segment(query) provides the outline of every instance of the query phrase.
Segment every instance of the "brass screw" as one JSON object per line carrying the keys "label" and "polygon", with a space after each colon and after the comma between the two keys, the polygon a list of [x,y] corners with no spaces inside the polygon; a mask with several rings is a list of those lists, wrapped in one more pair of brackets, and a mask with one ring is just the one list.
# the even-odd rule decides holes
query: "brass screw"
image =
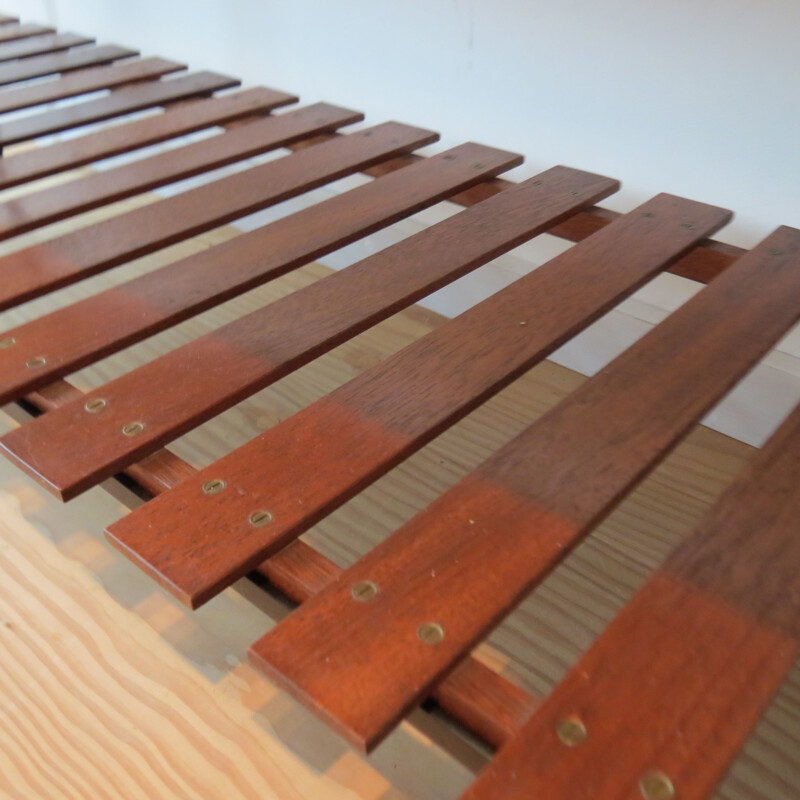
{"label": "brass screw", "polygon": [[94,413],[98,412],[107,405],[107,401],[102,398],[94,398],[87,401],[85,405],[85,409],[87,412]]}
{"label": "brass screw", "polygon": [[214,495],[224,490],[227,484],[221,479],[211,479],[202,484],[202,491],[207,495]]}
{"label": "brass screw", "polygon": [[695,225],[687,222],[688,223],[681,223],[680,227],[690,230],[693,230],[695,227]]}
{"label": "brass screw", "polygon": [[433,622],[429,622],[419,626],[417,633],[419,640],[428,645],[433,646],[441,642],[444,638],[444,629],[439,623]]}
{"label": "brass screw", "polygon": [[576,746],[585,742],[588,737],[588,732],[584,724],[581,719],[575,716],[571,716],[563,719],[558,723],[556,730],[559,739],[566,745],[570,747]]}
{"label": "brass screw", "polygon": [[43,356],[39,356],[29,359],[26,363],[27,368],[35,368],[43,366],[46,364],[46,358]]}
{"label": "brass screw", "polygon": [[642,777],[639,784],[641,792],[645,800],[671,800],[677,795],[674,786],[669,778],[662,772],[656,770],[648,773]]}
{"label": "brass screw", "polygon": [[271,523],[273,519],[272,513],[266,510],[260,510],[251,513],[248,519],[251,525],[255,527],[262,527]]}
{"label": "brass screw", "polygon": [[356,600],[363,602],[367,602],[373,599],[378,593],[378,587],[372,581],[364,580],[355,583],[351,590],[351,596]]}
{"label": "brass screw", "polygon": [[0,349],[6,349],[12,346],[16,343],[16,339],[13,337],[6,337],[0,341]]}
{"label": "brass screw", "polygon": [[778,248],[769,248],[769,254],[774,256],[781,255],[783,251]]}
{"label": "brass screw", "polygon": [[128,423],[122,427],[122,433],[127,436],[132,437],[137,435],[141,433],[145,430],[145,425],[141,422],[137,421],[135,422]]}

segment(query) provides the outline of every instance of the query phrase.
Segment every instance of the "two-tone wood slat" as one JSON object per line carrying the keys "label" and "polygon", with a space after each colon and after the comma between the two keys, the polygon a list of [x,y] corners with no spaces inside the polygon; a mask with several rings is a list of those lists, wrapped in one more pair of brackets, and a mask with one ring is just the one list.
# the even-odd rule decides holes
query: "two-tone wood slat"
{"label": "two-tone wood slat", "polygon": [[[252,648],[253,658],[267,673],[331,722],[354,744],[370,749],[444,675],[636,484],[800,317],[800,231],[784,228],[772,235],[583,386],[341,576],[332,587],[305,604]],[[376,428],[369,442],[374,450],[380,437],[396,437],[408,427],[405,417],[396,417],[390,430],[381,419],[361,408],[361,428]],[[360,580],[376,584],[379,595],[370,603],[354,602],[350,590]],[[418,631],[425,623],[441,626],[445,638],[433,647],[419,640]],[[116,538],[131,547],[130,522],[138,513],[149,517],[146,506],[113,526]],[[162,531],[137,526],[133,548],[141,558],[140,541],[164,539]],[[251,492],[246,501],[260,508],[275,491]],[[237,493],[251,489],[235,472],[230,484]],[[332,411],[339,419],[352,418],[351,410],[341,405]],[[239,534],[234,503],[228,528]],[[273,514],[278,525],[285,510],[279,502]],[[340,690],[343,685],[360,686],[356,696]],[[166,495],[149,505],[152,514],[166,499]]]}
{"label": "two-tone wood slat", "polygon": [[80,48],[60,53],[44,55],[33,58],[28,58],[20,62],[0,64],[0,86],[56,74],[62,74],[95,66],[108,64],[115,61],[140,55],[138,51],[116,45],[103,45],[101,46]]}
{"label": "two-tone wood slat", "polygon": [[[429,157],[411,152],[439,138],[431,131],[391,122],[354,133],[336,132],[364,115],[321,103],[270,116],[297,97],[263,88],[209,97],[240,82],[211,72],[165,78],[185,66],[159,58],[134,60],[134,51],[0,17],[0,114],[107,90],[106,96],[30,112],[0,124],[0,147],[161,106],[161,112],[0,159],[0,190],[220,125],[229,130],[0,203],[0,240],[283,146],[291,154],[0,257],[0,309],[25,302],[356,172],[374,180],[0,334],[0,402],[16,401],[41,413],[0,440],[1,451],[64,500],[120,472],[148,502],[108,528],[109,539],[187,605],[198,606],[248,572],[298,607],[250,649],[253,662],[360,748],[370,749],[426,697],[500,751],[465,797],[705,798],[718,781],[798,653],[800,408],[790,417],[700,525],[647,583],[544,703],[485,667],[471,651],[690,430],[800,317],[800,231],[782,227],[750,252],[708,239],[731,218],[723,209],[663,194],[624,215],[593,205],[619,188],[615,180],[559,166],[518,184],[495,176],[521,163],[517,154],[469,143]],[[664,270],[711,284],[345,572],[297,537]],[[201,471],[162,447],[189,430],[407,306],[544,231],[578,244]],[[85,395],[64,379],[69,373],[447,198],[467,210],[168,353]]]}
{"label": "two-tone wood slat", "polygon": [[208,99],[199,99],[162,113],[124,124],[113,125],[94,132],[8,156],[0,160],[0,189],[4,189],[91,163],[212,127],[266,114],[275,109],[298,101],[295,96],[267,88],[259,87]]}
{"label": "two-tone wood slat", "polygon": [[5,88],[0,91],[0,114],[24,109],[140,81],[152,80],[186,68],[185,64],[158,57],[152,57],[109,66],[95,67],[54,79],[17,88]]}
{"label": "two-tone wood slat", "polygon": [[[645,790],[687,800],[700,800],[711,793],[800,651],[800,538],[797,525],[800,518],[800,410],[798,406],[698,526],[631,601],[561,683],[519,735],[502,750],[467,793],[463,800],[527,800],[532,797],[587,796],[602,797],[633,796]],[[556,734],[565,723],[585,729],[584,742],[568,747]]]}
{"label": "two-tone wood slat", "polygon": [[159,81],[151,80],[117,89],[102,97],[43,112],[34,113],[6,122],[0,122],[0,148],[9,145],[129,114],[162,105],[208,95],[216,91],[238,86],[240,81],[215,73],[206,71]]}
{"label": "two-tone wood slat", "polygon": [[[519,163],[519,155],[468,143],[417,165],[334,197],[244,235],[8,331],[3,337],[7,347],[0,350],[0,398],[12,399],[201,311],[250,289],[430,205],[457,190]],[[328,142],[224,179],[226,187],[236,187],[237,214],[227,212],[228,219],[255,210],[255,204],[243,205],[257,191],[258,209],[270,204],[262,199],[267,186],[269,201],[274,203],[348,174],[367,164],[426,143],[436,136],[430,132],[391,122],[329,143]],[[156,223],[172,230],[180,220],[186,232],[194,214],[206,228],[210,204],[225,201],[218,182],[169,199],[149,210]],[[46,280],[66,282],[63,272],[66,265],[70,281],[89,272],[84,268],[77,274],[72,263],[48,258],[41,268]],[[77,240],[86,253],[97,257],[101,237]],[[138,231],[122,223],[122,234],[138,249],[142,248]],[[123,243],[117,235],[107,245],[117,253]],[[20,272],[31,271],[33,262],[23,256]],[[183,216],[167,217],[165,210],[178,207]],[[80,487],[68,487],[64,496],[74,494]],[[101,224],[94,233],[103,233]]]}
{"label": "two-tone wood slat", "polygon": [[[663,194],[504,290],[255,439],[175,490],[116,523],[110,531],[114,543],[145,567],[184,602],[196,607],[246,572],[540,360],[664,268],[671,261],[728,221],[729,212]],[[225,481],[231,490],[207,498],[202,520],[189,527],[181,524],[181,515],[204,482],[213,478]],[[32,439],[16,430],[2,439],[3,446],[43,477],[41,447],[29,455],[21,449]],[[265,506],[275,518],[269,526],[257,528],[248,522],[250,515]],[[51,485],[64,460],[51,457],[46,476]],[[61,493],[74,492],[75,484],[58,477]],[[323,444],[311,444],[327,430],[338,433]],[[198,535],[205,525],[216,534],[212,537]],[[181,551],[181,559],[175,560],[173,547]]]}
{"label": "two-tone wood slat", "polygon": [[8,42],[0,43],[0,63],[16,59],[24,59],[35,56],[63,51],[79,46],[93,43],[95,38],[72,33],[38,35],[34,37]]}

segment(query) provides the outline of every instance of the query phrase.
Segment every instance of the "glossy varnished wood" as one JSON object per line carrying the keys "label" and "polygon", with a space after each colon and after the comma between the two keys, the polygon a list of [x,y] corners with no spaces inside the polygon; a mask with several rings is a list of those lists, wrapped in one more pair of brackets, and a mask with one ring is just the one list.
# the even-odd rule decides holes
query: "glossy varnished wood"
{"label": "glossy varnished wood", "polygon": [[[326,279],[176,350],[96,391],[89,400],[100,398],[106,404],[101,413],[86,414],[83,401],[48,415],[27,426],[25,460],[37,464],[37,471],[67,496],[75,485],[85,487],[119,471],[170,440],[406,306],[547,229],[559,219],[610,194],[618,188],[617,181],[558,166]],[[120,429],[134,418],[144,423],[146,429],[136,437],[119,436]],[[172,397],[170,388],[177,378],[184,389]],[[69,461],[57,454],[71,452]]]}
{"label": "glossy varnished wood", "polygon": [[106,120],[163,104],[208,94],[219,90],[240,85],[238,80],[212,72],[198,72],[189,75],[158,81],[152,80],[116,89],[106,96],[73,104],[53,110],[29,114],[0,124],[0,147]]}
{"label": "glossy varnished wood", "polygon": [[[701,800],[711,793],[796,658],[800,647],[800,538],[797,525],[800,518],[800,407],[788,418],[700,524],[625,608],[554,692],[524,730],[494,760],[464,798],[478,800],[592,795],[596,797],[634,796],[642,779],[655,770],[667,777],[681,800]],[[561,719],[577,715],[589,731],[586,742],[568,749],[554,734]]]}
{"label": "glossy varnished wood", "polygon": [[263,115],[276,108],[296,102],[295,95],[260,87],[218,97],[195,100],[164,112],[125,124],[109,126],[97,131],[4,157],[0,162],[0,188],[4,189],[88,164],[94,161],[128,152],[217,125],[224,125],[251,116]]}
{"label": "glossy varnished wood", "polygon": [[15,111],[104,89],[108,89],[133,82],[151,80],[187,68],[184,64],[156,57],[125,62],[115,65],[87,69],[77,73],[19,88],[7,88],[0,90],[0,113]]}
{"label": "glossy varnished wood", "polygon": [[254,121],[214,136],[55,186],[28,193],[0,204],[0,240],[8,238],[79,213],[243,160],[360,119],[362,115],[320,103],[276,117]]}
{"label": "glossy varnished wood", "polygon": [[[431,334],[275,427],[182,485],[116,523],[109,531],[112,541],[185,603],[201,604],[524,372],[641,285],[704,236],[717,230],[730,218],[727,211],[662,194],[603,231],[465,313]],[[23,455],[26,442],[23,428],[8,446],[31,472],[38,471],[38,462]],[[199,487],[212,477],[224,480],[231,489],[205,498]],[[272,524],[256,528],[248,522],[250,514],[264,506],[275,516]],[[203,517],[187,525],[186,509],[196,503],[198,491],[203,499]],[[198,535],[207,526],[214,535]]]}
{"label": "glossy varnished wood", "polygon": [[94,66],[107,64],[117,60],[138,55],[138,51],[115,45],[104,45],[95,47],[85,47],[64,52],[28,58],[17,62],[0,64],[0,86],[31,79],[61,73],[65,73]]}
{"label": "glossy varnished wood", "polygon": [[[6,334],[16,342],[0,354],[0,397],[17,397],[71,371],[260,284],[438,201],[457,188],[517,164],[519,156],[478,145],[463,145],[427,161],[408,173],[399,173],[336,196],[213,249],[202,252],[22,326]],[[344,139],[310,148],[250,171],[259,175],[258,190],[268,178],[275,202],[352,172],[365,163],[429,142],[436,134],[396,123],[388,123]],[[46,359],[34,370],[27,365],[33,350]],[[72,486],[68,494],[73,495],[82,487]],[[216,199],[213,185],[206,194]]]}
{"label": "glossy varnished wood", "polygon": [[[669,450],[800,317],[800,231],[782,227],[538,422],[515,439],[350,569],[328,590],[307,603],[252,647],[252,657],[265,671],[332,724],[357,746],[370,748],[507,613]],[[353,583],[369,579],[380,588],[373,603],[355,603],[349,593]],[[433,647],[417,639],[417,628],[430,621],[442,626],[446,635]],[[358,694],[341,691],[343,685],[360,686]]]}
{"label": "glossy varnished wood", "polygon": [[41,35],[11,42],[0,43],[0,62],[27,58],[53,52],[63,51],[73,47],[93,43],[95,38],[72,33],[56,33],[54,34]]}

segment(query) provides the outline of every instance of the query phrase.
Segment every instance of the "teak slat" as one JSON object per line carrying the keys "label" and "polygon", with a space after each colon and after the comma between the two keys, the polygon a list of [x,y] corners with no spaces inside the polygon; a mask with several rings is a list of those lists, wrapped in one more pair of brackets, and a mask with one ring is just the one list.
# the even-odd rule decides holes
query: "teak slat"
{"label": "teak slat", "polygon": [[0,147],[109,119],[167,103],[207,94],[223,89],[238,86],[239,80],[211,72],[200,72],[166,80],[152,81],[117,89],[106,96],[56,109],[28,115],[24,117],[0,124]]}
{"label": "teak slat", "polygon": [[[560,218],[617,190],[619,184],[614,180],[558,166],[371,257],[173,351],[91,394],[106,403],[101,413],[86,413],[83,401],[33,421],[26,434],[24,458],[65,496],[75,484],[84,487],[101,481],[175,437],[406,306],[538,234]],[[145,430],[137,437],[120,436],[120,429],[134,418],[145,424]],[[183,387],[178,397],[169,390],[177,378]],[[66,451],[73,455],[67,462],[59,455]]]}
{"label": "teak slat", "polygon": [[121,59],[139,55],[138,51],[115,45],[104,45],[95,47],[86,47],[61,53],[36,57],[13,63],[0,64],[0,86],[34,78],[67,72],[92,66],[103,65]]}
{"label": "teak slat", "polygon": [[[340,176],[338,169],[353,171],[361,158],[351,142],[343,148],[323,149],[300,158],[293,156],[249,169],[111,218],[94,225],[10,254],[0,259],[0,308],[6,308],[66,285],[281,201]],[[273,118],[275,135],[284,133],[292,137],[310,126],[346,124],[362,119],[361,113],[331,106],[322,113],[310,114],[305,110]],[[387,150],[364,148],[367,159]],[[330,162],[325,160],[332,153]]]}
{"label": "teak slat", "polygon": [[[456,188],[517,164],[519,156],[478,145],[464,145],[427,161],[417,169],[354,189],[239,237],[21,326],[8,334],[16,343],[0,354],[0,396],[12,398],[46,384],[50,380],[93,361],[282,274],[440,200]],[[429,142],[436,134],[388,122],[377,128],[300,152],[270,164],[274,191],[287,183],[276,178],[288,174],[293,187],[301,174],[306,189],[356,170],[362,163]],[[35,369],[27,367],[31,349],[47,360]]]}
{"label": "teak slat", "polygon": [[[331,588],[304,604],[251,648],[252,659],[268,674],[360,748],[371,748],[541,580],[761,357],[800,317],[800,231],[782,227],[590,380],[343,574]],[[359,603],[350,596],[354,582],[371,580],[380,590],[373,602]],[[444,639],[434,646],[419,641],[418,628],[432,622],[444,628]],[[135,530],[139,541],[152,538],[140,525],[153,520],[145,508]],[[340,458],[336,468],[344,472],[349,466]],[[124,519],[119,527],[127,533],[133,529]],[[278,522],[284,509],[277,505],[274,514]],[[343,691],[344,686],[359,686],[359,692]],[[171,519],[180,520],[180,507]]]}
{"label": "teak slat", "polygon": [[[0,205],[0,240],[7,238],[106,204],[236,162],[286,145],[298,139],[342,126],[342,109],[320,103],[276,117],[254,121],[209,138],[36,192],[31,192]],[[343,122],[353,122],[361,118],[360,114],[352,114]]]}
{"label": "teak slat", "polygon": [[46,34],[54,33],[55,29],[49,26],[33,23],[25,23],[15,24],[3,24],[0,28],[0,43],[8,42]]}
{"label": "teak slat", "polygon": [[[109,528],[110,540],[186,604],[200,605],[496,392],[664,268],[700,238],[724,225],[730,212],[662,194],[614,224],[446,324],[225,457],[173,491],[143,506]],[[227,490],[212,496],[204,496],[200,486],[212,477],[226,481]],[[273,513],[273,523],[260,527],[250,525],[249,516],[263,507]],[[6,436],[14,438],[12,450],[21,458],[27,440],[22,428]],[[195,508],[191,523],[185,516],[188,506]],[[202,514],[196,514],[199,492]]]}
{"label": "teak slat", "polygon": [[26,58],[41,55],[46,53],[63,51],[76,46],[93,43],[95,38],[72,33],[43,35],[0,44],[0,62]]}
{"label": "teak slat", "polygon": [[[470,800],[521,800],[536,797],[634,797],[643,779],[656,771],[667,778],[681,800],[708,798],[800,651],[800,490],[800,408],[789,417],[688,538],[631,601],[554,692],[522,732],[503,749],[464,797]],[[573,715],[581,717],[589,736],[579,747],[566,748],[554,733],[560,721]]]}
{"label": "teak slat", "polygon": [[87,164],[94,161],[128,152],[210,127],[257,115],[263,115],[276,108],[296,102],[297,97],[267,88],[260,87],[220,97],[198,100],[160,114],[120,125],[109,126],[99,131],[5,157],[0,160],[0,190]]}
{"label": "teak slat", "polygon": [[155,79],[167,74],[185,69],[185,65],[157,57],[153,57],[109,66],[93,68],[63,77],[24,87],[0,90],[0,113],[19,110],[35,106],[133,82]]}

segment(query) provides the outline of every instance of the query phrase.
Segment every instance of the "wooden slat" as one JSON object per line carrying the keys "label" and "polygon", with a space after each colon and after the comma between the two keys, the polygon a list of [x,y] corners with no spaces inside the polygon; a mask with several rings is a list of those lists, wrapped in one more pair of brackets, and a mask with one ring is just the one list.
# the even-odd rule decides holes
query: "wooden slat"
{"label": "wooden slat", "polygon": [[[310,600],[252,647],[251,655],[259,666],[359,747],[371,748],[475,646],[691,428],[800,317],[800,231],[782,227],[661,324],[346,572],[329,590]],[[134,529],[132,515],[115,526],[145,542],[154,538],[140,526],[156,519],[145,508]],[[356,603],[349,594],[354,583],[369,579],[380,588],[374,602]],[[430,621],[442,626],[445,639],[433,646],[419,640],[418,627]],[[247,498],[258,505],[277,488],[266,482],[264,496]],[[394,436],[416,422],[394,419]],[[282,518],[284,508],[273,503],[276,522]],[[177,506],[172,520],[177,523],[186,507]],[[231,541],[221,535],[217,514],[216,541]],[[349,465],[339,458],[336,469],[347,472]],[[244,490],[237,477],[231,484],[236,493]],[[343,691],[343,686],[359,686],[359,692]],[[202,525],[192,531],[202,542]],[[217,463],[216,475],[228,476]],[[307,501],[295,492],[294,503]]]}
{"label": "wooden slat", "polygon": [[31,192],[0,205],[0,240],[4,239],[100,206],[276,149],[299,139],[361,119],[363,115],[320,103],[276,117],[255,121],[215,136],[142,159],[35,192]]}
{"label": "wooden slat", "polygon": [[0,64],[0,86],[39,77],[68,72],[93,66],[104,65],[117,60],[138,55],[138,51],[115,45],[104,45],[95,47],[86,47],[55,54],[45,55],[12,63]]}
{"label": "wooden slat", "polygon": [[53,110],[30,115],[4,123],[0,123],[0,146],[7,145],[109,119],[167,103],[207,94],[223,89],[238,86],[239,80],[211,72],[200,72],[163,81],[153,81],[118,89],[103,97]]}
{"label": "wooden slat", "polygon": [[295,96],[263,87],[259,87],[220,97],[198,100],[164,112],[125,124],[108,126],[96,132],[4,157],[0,162],[0,190],[106,158],[128,152],[213,126],[221,125],[251,116],[267,114],[272,109],[298,101]]}
{"label": "wooden slat", "polygon": [[76,46],[93,43],[95,38],[72,33],[54,34],[42,35],[26,39],[0,44],[0,62],[32,57],[47,53],[63,51]]}
{"label": "wooden slat", "polygon": [[[634,797],[644,778],[656,772],[668,779],[680,800],[708,798],[800,651],[800,490],[800,408],[791,415],[700,524],[634,598],[558,687],[520,735],[498,755],[464,798],[520,800],[535,797]],[[589,736],[581,746],[566,748],[553,733],[561,720],[577,714],[583,720]]]}
{"label": "wooden slat", "polygon": [[[169,245],[308,190],[309,180],[325,182],[336,178],[325,176],[341,162],[325,163],[325,154],[348,154],[353,149],[351,143],[343,148],[325,149],[303,157],[294,156],[247,170],[114,217],[97,224],[10,254],[0,260],[0,307],[6,308]],[[292,137],[324,118],[327,124],[347,124],[362,118],[359,112],[330,107],[324,115],[308,118],[285,115],[274,118],[275,133],[284,132]]]}
{"label": "wooden slat", "polygon": [[[108,529],[111,540],[187,605],[198,606],[236,579],[536,363],[662,269],[702,237],[724,225],[730,212],[662,194],[581,245],[567,252],[266,432],[174,490],[138,509]],[[247,521],[251,513],[263,507],[274,513],[273,524],[256,528]],[[213,477],[226,481],[228,490],[205,497],[199,487]],[[187,506],[196,504],[199,491],[202,511],[188,526]],[[14,451],[24,447],[25,435],[20,429],[4,438],[14,437]]]}
{"label": "wooden slat", "polygon": [[20,88],[4,89],[0,91],[0,114],[23,109],[133,82],[152,79],[187,68],[183,64],[158,57],[153,57],[110,66],[92,68],[78,73]]}
{"label": "wooden slat", "polygon": [[0,25],[15,23],[19,23],[19,18],[15,16],[6,14],[0,14]]}
{"label": "wooden slat", "polygon": [[10,21],[0,26],[0,43],[14,41],[30,37],[46,34],[54,33],[55,29],[49,26],[33,23],[24,23],[16,24]]}
{"label": "wooden slat", "polygon": [[[16,397],[140,339],[299,266],[446,197],[455,188],[517,164],[520,156],[469,143],[455,148],[385,182],[375,182],[337,196],[226,243],[197,254],[17,328],[8,334],[17,342],[0,353],[0,396]],[[286,173],[294,187],[300,174],[306,188],[351,172],[364,162],[428,142],[436,135],[394,123],[388,123],[342,140],[306,150],[269,165],[273,191],[286,184]],[[47,361],[34,370],[26,366],[31,348]]]}
{"label": "wooden slat", "polygon": [[[553,221],[614,192],[619,184],[614,180],[558,166],[390,248],[152,361],[92,394],[106,403],[102,413],[87,413],[82,402],[44,416],[27,426],[24,451],[16,456],[37,465],[37,471],[67,497],[75,486],[87,487],[111,475],[184,432],[397,311],[545,230]],[[145,422],[145,431],[137,437],[120,436],[120,429],[133,418]],[[178,375],[182,388],[179,397],[170,391]],[[73,454],[67,463],[60,455],[65,452]]]}
{"label": "wooden slat", "polygon": [[[443,709],[476,735],[498,749],[515,735],[539,705],[539,700],[470,656],[434,690],[433,697]],[[343,570],[304,542],[298,540],[257,567],[258,573],[292,601],[300,604],[327,586]],[[161,450],[125,470],[125,474],[154,496],[167,491],[195,474],[197,470],[169,451]],[[57,380],[40,391],[27,396],[26,401],[41,411],[52,411],[86,396],[75,387],[63,380]]]}

